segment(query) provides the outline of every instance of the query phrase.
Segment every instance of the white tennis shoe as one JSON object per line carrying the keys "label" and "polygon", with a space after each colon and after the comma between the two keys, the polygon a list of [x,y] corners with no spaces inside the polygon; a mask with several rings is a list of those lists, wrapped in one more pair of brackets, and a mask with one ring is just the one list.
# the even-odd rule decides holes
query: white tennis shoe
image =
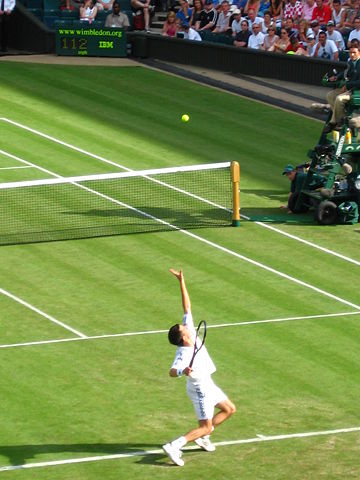
{"label": "white tennis shoe", "polygon": [[163,444],[162,448],[164,451],[170,458],[175,465],[180,466],[184,466],[184,462],[181,457],[182,457],[182,453],[180,449],[174,447],[171,443],[168,443],[164,445]]}
{"label": "white tennis shoe", "polygon": [[215,451],[216,449],[215,445],[210,441],[210,436],[208,435],[203,437],[202,437],[195,440],[194,442],[201,448],[206,451],[211,452]]}

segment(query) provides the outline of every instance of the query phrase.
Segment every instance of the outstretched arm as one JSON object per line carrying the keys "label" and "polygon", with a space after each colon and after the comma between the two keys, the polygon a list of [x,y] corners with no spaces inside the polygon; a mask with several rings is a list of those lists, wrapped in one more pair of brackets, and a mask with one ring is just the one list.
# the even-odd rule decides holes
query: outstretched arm
{"label": "outstretched arm", "polygon": [[191,310],[191,304],[189,295],[186,287],[184,278],[182,270],[178,271],[174,270],[175,269],[170,269],[170,272],[179,280],[180,284],[181,293],[184,312],[185,314],[190,312]]}

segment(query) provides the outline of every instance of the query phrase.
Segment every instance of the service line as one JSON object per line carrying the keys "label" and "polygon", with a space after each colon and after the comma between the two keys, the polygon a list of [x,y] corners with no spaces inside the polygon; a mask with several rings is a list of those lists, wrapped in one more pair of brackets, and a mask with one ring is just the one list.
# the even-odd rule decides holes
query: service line
{"label": "service line", "polygon": [[[37,341],[0,345],[0,348],[10,348],[45,345],[60,343],[65,343],[83,340],[94,340],[110,338],[123,337],[137,336],[159,334],[164,334],[168,333],[168,330],[152,330],[146,331],[130,332],[89,336],[67,338]],[[355,311],[351,312],[347,312],[301,316],[259,320],[248,321],[211,325],[210,323],[207,327],[211,329],[237,327],[262,324],[301,321],[314,319],[327,318],[331,318],[345,316],[360,315],[360,311]]]}

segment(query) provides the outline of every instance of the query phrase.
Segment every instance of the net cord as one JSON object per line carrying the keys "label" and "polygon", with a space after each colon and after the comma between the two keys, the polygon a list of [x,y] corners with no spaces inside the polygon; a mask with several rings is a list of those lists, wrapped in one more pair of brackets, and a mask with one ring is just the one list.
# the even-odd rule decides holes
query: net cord
{"label": "net cord", "polygon": [[80,182],[106,180],[122,178],[126,178],[139,176],[151,180],[157,180],[148,176],[155,175],[173,173],[218,169],[223,168],[230,167],[231,163],[229,162],[222,162],[222,163],[198,165],[179,167],[173,167],[157,169],[152,169],[137,171],[118,172],[105,174],[89,175],[69,177],[62,177],[60,176],[55,178],[26,181],[0,183],[0,189],[5,189],[27,187],[46,185],[61,184],[69,183],[70,184],[77,184]]}
{"label": "net cord", "polygon": [[50,185],[71,184],[103,197],[108,200],[135,211],[154,220],[156,218],[134,208],[83,185],[78,182],[91,181],[96,181],[135,177],[141,177],[168,188],[225,211],[232,212],[230,209],[192,193],[169,184],[165,182],[149,176],[150,175],[187,172],[194,171],[213,170],[223,168],[230,168],[231,162],[221,162],[221,163],[179,167],[175,167],[137,171],[119,172],[107,174],[91,175],[71,177],[58,177],[54,178],[29,181],[11,182],[0,184],[0,190],[15,188],[33,187],[38,186]]}

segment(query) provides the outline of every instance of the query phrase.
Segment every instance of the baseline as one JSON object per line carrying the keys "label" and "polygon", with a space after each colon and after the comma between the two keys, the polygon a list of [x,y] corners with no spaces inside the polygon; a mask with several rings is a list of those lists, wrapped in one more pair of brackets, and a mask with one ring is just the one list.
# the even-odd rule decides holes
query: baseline
{"label": "baseline", "polygon": [[[142,456],[158,455],[164,453],[162,449],[156,449],[154,450],[142,450],[130,452],[99,456],[95,456],[71,459],[66,459],[54,461],[40,462],[0,467],[0,472],[8,471],[29,469],[72,464],[120,459]],[[266,436],[260,434],[256,437],[245,439],[233,440],[213,443],[217,447],[222,447],[226,446],[250,444],[257,443],[270,442],[303,438],[308,438],[320,436],[326,436],[344,434],[349,433],[360,432],[360,427],[351,427],[346,428],[318,431]],[[185,451],[202,450],[197,446],[190,446],[182,448]]]}

